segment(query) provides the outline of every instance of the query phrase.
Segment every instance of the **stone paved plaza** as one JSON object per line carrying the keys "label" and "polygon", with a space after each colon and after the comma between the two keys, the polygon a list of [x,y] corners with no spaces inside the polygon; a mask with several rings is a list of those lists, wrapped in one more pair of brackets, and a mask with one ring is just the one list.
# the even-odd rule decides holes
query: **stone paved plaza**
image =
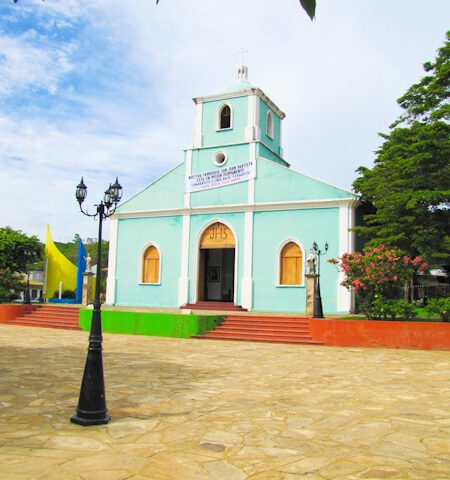
{"label": "stone paved plaza", "polygon": [[450,479],[450,352],[297,346],[157,338],[106,334],[104,338],[104,357],[108,407],[114,419],[108,426],[80,427],[69,422],[77,403],[88,339],[87,333],[0,325],[0,479],[23,480],[146,480],[178,479],[182,480],[369,479]]}

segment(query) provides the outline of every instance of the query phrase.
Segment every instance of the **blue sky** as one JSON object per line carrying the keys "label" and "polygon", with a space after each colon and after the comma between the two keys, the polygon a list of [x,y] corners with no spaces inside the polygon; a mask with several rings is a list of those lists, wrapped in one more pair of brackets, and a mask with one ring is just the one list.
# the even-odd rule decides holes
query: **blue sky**
{"label": "blue sky", "polygon": [[432,59],[443,42],[450,12],[448,1],[435,0],[425,7],[422,0],[318,0],[317,20],[311,23],[296,0],[162,0],[157,7],[152,0],[45,0],[20,0],[18,4],[4,0],[0,5],[0,166],[4,200],[0,215],[0,223],[44,238],[46,222],[51,226],[54,240],[70,240],[76,232],[83,237],[96,236],[96,225],[78,212],[73,189],[83,174],[89,189],[87,204],[93,205],[117,174],[124,188],[125,199],[183,160],[182,149],[192,146],[194,115],[193,96],[221,91],[232,82],[242,46],[248,49],[249,80],[262,88],[287,114],[283,130],[285,158],[297,170],[349,189],[359,165],[371,166],[379,140],[376,132],[387,132],[389,124],[400,114],[395,100],[423,74],[421,63]]}

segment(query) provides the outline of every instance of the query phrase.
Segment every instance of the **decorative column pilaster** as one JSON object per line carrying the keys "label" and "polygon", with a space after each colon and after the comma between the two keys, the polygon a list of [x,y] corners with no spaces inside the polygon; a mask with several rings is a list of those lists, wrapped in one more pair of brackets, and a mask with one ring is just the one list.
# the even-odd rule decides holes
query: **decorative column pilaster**
{"label": "decorative column pilaster", "polygon": [[82,306],[86,306],[93,302],[92,301],[93,285],[93,278],[94,274],[92,272],[88,271],[83,273],[83,283],[82,302]]}
{"label": "decorative column pilaster", "polygon": [[317,280],[318,274],[305,274],[306,280],[306,314],[312,316],[314,312],[313,309],[314,299],[316,290]]}

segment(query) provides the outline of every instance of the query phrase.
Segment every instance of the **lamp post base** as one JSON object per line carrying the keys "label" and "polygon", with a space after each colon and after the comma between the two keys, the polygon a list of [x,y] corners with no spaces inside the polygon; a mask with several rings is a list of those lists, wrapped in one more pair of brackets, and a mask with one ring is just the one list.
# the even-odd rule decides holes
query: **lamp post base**
{"label": "lamp post base", "polygon": [[[110,414],[106,411],[107,412],[99,412],[99,414],[92,418],[79,416],[80,411],[70,418],[71,423],[77,424],[83,426],[101,425],[106,424],[110,422],[111,418]],[[91,413],[87,415],[93,415]]]}
{"label": "lamp post base", "polygon": [[314,298],[313,311],[313,318],[324,318],[322,304],[320,289],[320,284],[317,284],[317,285]]}

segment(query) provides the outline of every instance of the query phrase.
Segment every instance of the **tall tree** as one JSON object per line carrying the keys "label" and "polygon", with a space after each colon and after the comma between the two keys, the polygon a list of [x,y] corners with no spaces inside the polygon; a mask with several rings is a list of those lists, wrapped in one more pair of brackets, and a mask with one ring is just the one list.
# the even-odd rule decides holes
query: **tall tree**
{"label": "tall tree", "polygon": [[18,230],[14,230],[10,227],[0,227],[0,301],[8,301],[17,296],[14,292],[20,290],[21,286],[21,279],[19,274],[28,272],[32,264],[38,261],[42,258],[43,247],[36,235],[30,237]]}
{"label": "tall tree", "polygon": [[399,117],[401,118],[392,125],[392,128],[404,122],[409,123],[418,120],[425,123],[430,123],[437,120],[450,121],[449,91],[450,77],[450,31],[446,33],[446,41],[443,46],[439,49],[435,62],[427,62],[422,66],[428,74],[421,79],[421,81],[411,86],[405,94],[397,100],[400,106],[404,109],[404,113]]}
{"label": "tall tree", "polygon": [[380,134],[385,141],[377,152],[374,168],[360,167],[357,171],[360,175],[353,184],[355,191],[375,206],[374,212],[365,216],[366,226],[356,228],[368,240],[368,244],[372,246],[383,244],[399,247],[413,256],[419,255],[429,259],[435,266],[450,265],[450,140],[449,107],[448,103],[450,88],[450,36],[447,32],[447,38],[434,63],[428,62],[423,67],[428,74],[418,83],[412,86],[397,102],[405,111],[392,126],[389,134]]}

